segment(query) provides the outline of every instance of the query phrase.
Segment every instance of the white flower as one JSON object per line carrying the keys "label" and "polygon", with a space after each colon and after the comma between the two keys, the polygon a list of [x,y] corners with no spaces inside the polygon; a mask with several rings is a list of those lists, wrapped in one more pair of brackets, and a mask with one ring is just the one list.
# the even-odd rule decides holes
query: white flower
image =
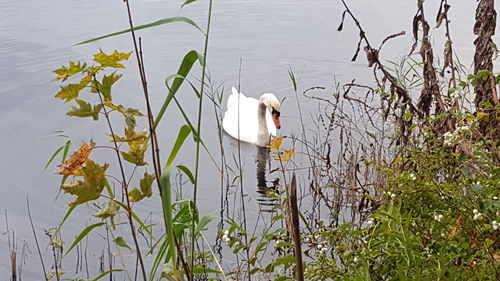
{"label": "white flower", "polygon": [[441,222],[442,218],[443,220],[443,215],[438,214],[440,215],[436,215],[434,216],[434,220],[435,220],[439,222]]}
{"label": "white flower", "polygon": [[315,247],[319,250],[321,250],[323,247],[323,245],[321,244],[319,244]]}
{"label": "white flower", "polygon": [[229,234],[229,230],[225,230],[224,232],[225,233],[223,234],[228,236]]}
{"label": "white flower", "polygon": [[367,220],[366,223],[369,228],[373,227],[374,225],[375,227],[375,223],[373,219],[371,218]]}
{"label": "white flower", "polygon": [[354,261],[353,259],[354,263],[356,263],[360,260],[359,259],[358,257],[354,257]]}
{"label": "white flower", "polygon": [[241,244],[239,243],[241,242],[237,241],[232,245],[237,246]]}
{"label": "white flower", "polygon": [[475,208],[473,211],[474,215],[473,219],[476,220],[481,220],[483,217],[482,213],[478,212]]}
{"label": "white flower", "polygon": [[458,92],[454,92],[451,94],[451,98],[455,100],[459,99],[461,96]]}
{"label": "white flower", "polygon": [[493,200],[498,200],[498,197],[494,196],[496,197],[493,197]]}
{"label": "white flower", "polygon": [[494,220],[493,222],[492,220],[492,226],[494,230],[498,230],[499,226],[498,222]]}
{"label": "white flower", "polygon": [[396,194],[392,193],[391,196],[391,197],[393,200],[396,196]]}
{"label": "white flower", "polygon": [[222,240],[224,240],[228,239],[228,235],[224,234],[222,237]]}
{"label": "white flower", "polygon": [[411,173],[409,176],[411,180],[414,180],[412,181],[416,180],[416,177],[414,173]]}
{"label": "white flower", "polygon": [[228,237],[224,239],[225,243],[228,243],[232,240]]}

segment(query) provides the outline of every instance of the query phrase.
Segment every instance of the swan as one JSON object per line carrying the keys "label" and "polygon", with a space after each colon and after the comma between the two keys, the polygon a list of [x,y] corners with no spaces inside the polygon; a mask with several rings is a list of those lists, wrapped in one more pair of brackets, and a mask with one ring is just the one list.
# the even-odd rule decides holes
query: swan
{"label": "swan", "polygon": [[[247,97],[242,93],[238,91],[235,87],[232,87],[232,93],[229,97],[227,103],[227,108],[222,121],[223,129],[231,136],[242,141],[256,144],[262,148],[270,144],[271,136],[276,136],[276,131],[281,127],[279,118],[280,114],[280,103],[277,98],[273,93],[267,93],[262,95],[258,100],[251,97]],[[238,112],[238,102],[239,104],[239,115]]]}

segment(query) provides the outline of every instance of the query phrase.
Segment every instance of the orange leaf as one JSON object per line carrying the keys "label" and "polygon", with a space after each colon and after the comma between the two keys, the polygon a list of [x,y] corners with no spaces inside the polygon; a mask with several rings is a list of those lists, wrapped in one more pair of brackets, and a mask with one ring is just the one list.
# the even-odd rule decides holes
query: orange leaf
{"label": "orange leaf", "polygon": [[79,168],[85,163],[88,158],[90,154],[92,149],[94,148],[96,144],[91,140],[90,142],[90,146],[86,144],[88,143],[83,142],[79,149],[67,160],[59,166],[62,169],[57,173],[66,176],[74,175],[75,171]]}
{"label": "orange leaf", "polygon": [[456,221],[456,224],[451,231],[450,239],[451,238],[453,238],[457,234],[459,230],[462,225],[463,218],[461,217],[463,216],[459,216]]}
{"label": "orange leaf", "polygon": [[282,136],[278,137],[274,137],[273,140],[272,144],[266,147],[271,149],[275,148],[279,148],[281,146],[283,139],[283,137]]}

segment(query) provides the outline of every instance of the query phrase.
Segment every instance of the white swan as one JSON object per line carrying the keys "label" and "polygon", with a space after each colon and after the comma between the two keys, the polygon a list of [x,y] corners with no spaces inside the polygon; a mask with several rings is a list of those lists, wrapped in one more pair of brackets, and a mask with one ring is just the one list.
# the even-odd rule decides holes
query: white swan
{"label": "white swan", "polygon": [[[280,103],[274,94],[270,93],[263,94],[258,100],[251,97],[246,97],[243,93],[239,93],[235,87],[232,87],[232,94],[228,97],[227,107],[222,124],[225,131],[234,138],[247,142],[256,144],[262,147],[269,145],[271,136],[276,136],[276,130],[281,127],[279,118],[280,114]],[[238,112],[238,102],[239,104],[239,115]]]}

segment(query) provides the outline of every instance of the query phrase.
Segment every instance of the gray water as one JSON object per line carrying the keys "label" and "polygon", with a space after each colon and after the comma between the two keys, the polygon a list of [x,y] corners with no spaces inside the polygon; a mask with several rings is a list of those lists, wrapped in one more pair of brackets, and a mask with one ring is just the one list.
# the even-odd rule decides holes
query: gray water
{"label": "gray water", "polygon": [[[70,106],[52,97],[59,90],[52,71],[69,60],[89,60],[101,49],[106,52],[133,50],[131,38],[128,34],[72,48],[75,43],[104,34],[128,28],[125,6],[121,0],[54,1],[2,0],[0,4],[0,170],[0,208],[2,212],[0,229],[0,280],[9,280],[9,257],[4,212],[8,214],[9,229],[14,230],[19,253],[25,241],[29,247],[23,274],[24,280],[41,280],[41,272],[27,215],[26,200],[29,196],[33,218],[44,252],[49,252],[42,230],[56,225],[62,218],[71,197],[63,194],[56,200],[60,178],[54,174],[55,165],[43,172],[43,167],[50,156],[66,139],[51,136],[53,131],[64,130],[76,146],[92,138],[99,143],[107,142],[105,123],[64,116]],[[208,66],[214,83],[224,83],[226,90],[241,81],[241,90],[248,95],[256,97],[265,92],[275,92],[279,98],[287,98],[282,106],[282,135],[301,135],[296,100],[287,70],[293,68],[301,90],[318,85],[330,87],[337,81],[345,84],[355,78],[357,82],[373,84],[372,70],[367,68],[365,57],[361,53],[356,63],[350,61],[356,47],[358,32],[348,18],[341,33],[336,31],[343,11],[340,1],[293,1],[289,0],[269,1],[225,1],[215,1],[209,47]],[[176,71],[185,53],[192,49],[202,52],[203,38],[200,32],[185,24],[175,23],[141,31],[145,55],[146,69],[154,112],[158,111],[166,94],[164,78]],[[373,45],[377,46],[388,35],[405,30],[406,35],[386,43],[381,55],[385,60],[399,58],[408,53],[412,44],[411,20],[415,12],[415,1],[387,0],[357,0],[350,3]],[[167,17],[188,16],[204,29],[208,3],[201,0],[180,10],[181,1],[131,1],[136,26]],[[460,7],[454,2],[450,11],[455,51],[464,58],[463,63],[470,66],[473,48],[474,1],[460,1]],[[215,169],[207,154],[202,153],[199,199],[201,213],[218,213],[220,208],[220,183],[214,177]],[[115,85],[114,94],[115,102],[145,109],[134,58],[127,63],[124,77]],[[256,146],[242,145],[244,187],[249,196],[249,223],[255,222],[257,192],[256,167]],[[171,106],[158,130],[163,155],[169,152],[178,130],[184,121],[175,106]],[[204,106],[202,137],[216,157],[219,150],[212,104],[206,98]],[[187,114],[195,120],[198,102],[188,87],[184,86],[178,95]],[[189,138],[177,161],[194,169],[194,144]],[[306,127],[311,125],[317,104],[300,96]],[[65,237],[68,242],[82,229],[83,225],[70,219],[65,228]],[[230,160],[237,151],[237,143],[228,136],[224,136],[223,143]],[[159,213],[158,201],[149,200],[141,208]],[[437,1],[428,1],[428,20],[435,17]],[[443,30],[432,30],[434,36],[442,38]],[[98,251],[99,244],[91,244],[88,249]],[[440,39],[434,42],[439,50],[443,44]],[[198,68],[193,71],[198,78],[200,72]]]}

